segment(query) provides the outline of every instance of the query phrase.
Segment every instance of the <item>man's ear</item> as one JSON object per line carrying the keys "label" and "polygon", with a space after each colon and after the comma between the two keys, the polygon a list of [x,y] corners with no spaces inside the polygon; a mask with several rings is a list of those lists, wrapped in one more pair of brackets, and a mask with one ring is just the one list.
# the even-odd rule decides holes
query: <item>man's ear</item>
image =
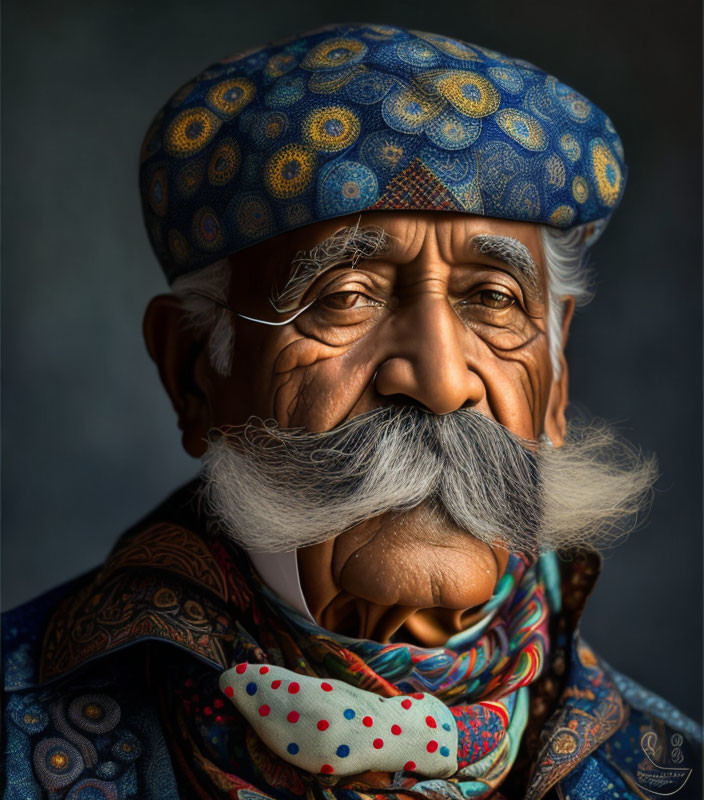
{"label": "man's ear", "polygon": [[211,425],[211,418],[205,379],[207,356],[204,343],[195,337],[193,329],[185,324],[185,311],[178,299],[171,295],[163,294],[152,299],[146,310],[143,322],[143,332],[149,354],[157,366],[161,380],[171,400],[178,417],[178,424],[182,432],[182,442],[185,450],[193,457],[199,458],[206,449],[206,437]]}
{"label": "man's ear", "polygon": [[558,376],[553,375],[544,424],[544,432],[552,441],[555,446],[559,446],[563,444],[566,433],[566,422],[565,413],[568,402],[569,377],[567,364],[564,352],[575,307],[575,302],[573,296],[568,296],[562,300],[563,315],[561,327],[562,345],[559,361],[560,372]]}

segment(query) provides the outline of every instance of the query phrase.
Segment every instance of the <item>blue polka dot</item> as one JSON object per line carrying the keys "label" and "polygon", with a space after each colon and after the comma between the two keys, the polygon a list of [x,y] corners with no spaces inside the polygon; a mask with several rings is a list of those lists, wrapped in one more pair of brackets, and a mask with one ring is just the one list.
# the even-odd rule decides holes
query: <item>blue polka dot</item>
{"label": "blue polka dot", "polygon": [[292,755],[296,755],[299,751],[299,747],[297,743],[292,742],[288,744],[287,748],[287,752]]}
{"label": "blue polka dot", "polygon": [[255,682],[251,682],[247,684],[246,689],[247,693],[251,696],[257,693],[257,686]]}
{"label": "blue polka dot", "polygon": [[343,712],[343,716],[347,719],[350,720],[354,718],[355,716],[355,712],[353,709],[349,708]]}
{"label": "blue polka dot", "polygon": [[338,757],[343,758],[347,757],[349,755],[350,749],[348,745],[342,744],[337,748],[336,753]]}
{"label": "blue polka dot", "polygon": [[442,727],[444,730],[449,732],[451,729],[451,727],[449,723],[443,723]]}
{"label": "blue polka dot", "polygon": [[449,756],[450,752],[449,750],[450,749],[445,746],[444,746],[440,748],[440,754],[445,757]]}

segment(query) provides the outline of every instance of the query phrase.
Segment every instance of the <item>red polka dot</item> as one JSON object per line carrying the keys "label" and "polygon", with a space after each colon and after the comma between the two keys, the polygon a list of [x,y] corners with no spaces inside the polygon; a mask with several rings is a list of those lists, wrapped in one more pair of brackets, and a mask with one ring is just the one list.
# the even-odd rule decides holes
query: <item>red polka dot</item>
{"label": "red polka dot", "polygon": [[367,727],[371,727],[373,724],[373,719],[369,716],[365,716],[362,721],[364,726]]}
{"label": "red polka dot", "polygon": [[412,704],[411,700],[410,700],[406,698],[401,702],[401,706],[405,709],[407,709],[411,708]]}
{"label": "red polka dot", "polygon": [[415,699],[419,700],[424,698],[422,693],[413,693],[411,696]]}
{"label": "red polka dot", "polygon": [[405,762],[407,763],[404,766],[404,770],[407,771],[412,771],[416,769],[416,765],[414,761],[410,760],[412,761]]}
{"label": "red polka dot", "polygon": [[281,684],[281,680],[277,680],[279,679],[272,681],[271,686],[272,689],[277,689],[279,688]]}
{"label": "red polka dot", "polygon": [[206,706],[205,708],[204,706],[203,713],[207,716],[211,716],[213,712],[212,713],[212,709],[208,706]]}
{"label": "red polka dot", "polygon": [[434,740],[430,740],[427,745],[426,748],[428,752],[433,753],[437,750],[438,746],[438,742]]}
{"label": "red polka dot", "polygon": [[220,725],[223,721],[223,717],[221,715],[217,715],[215,718],[215,722]]}
{"label": "red polka dot", "polygon": [[234,688],[230,686],[226,686],[224,690],[225,694],[229,697],[233,697],[234,693]]}
{"label": "red polka dot", "polygon": [[259,707],[259,714],[264,717],[264,716],[268,716],[270,712],[270,708],[269,705],[265,704]]}
{"label": "red polka dot", "polygon": [[265,674],[269,672],[269,667],[265,665],[264,665],[260,667],[259,672],[261,675]]}
{"label": "red polka dot", "polygon": [[295,711],[290,711],[287,716],[287,720],[291,723],[294,723],[298,721],[299,717],[300,717],[299,712]]}
{"label": "red polka dot", "polygon": [[292,682],[288,687],[288,693],[293,694],[295,694],[299,692],[300,688],[300,686],[298,682]]}
{"label": "red polka dot", "polygon": [[323,764],[320,769],[320,772],[326,774],[330,774],[334,772],[334,768],[329,764]]}
{"label": "red polka dot", "polygon": [[323,691],[330,692],[334,689],[333,688],[329,683],[325,682],[321,683],[321,688]]}
{"label": "red polka dot", "polygon": [[380,738],[378,738],[373,741],[373,747],[376,749],[381,749],[384,745],[384,741]]}
{"label": "red polka dot", "polygon": [[318,721],[317,726],[318,730],[323,731],[324,731],[329,727],[329,723],[328,721],[323,719],[323,720]]}
{"label": "red polka dot", "polygon": [[191,679],[187,679],[184,684],[186,687],[190,688],[193,684]]}
{"label": "red polka dot", "polygon": [[221,708],[224,706],[224,702],[219,698],[216,698],[213,704],[215,708]]}
{"label": "red polka dot", "polygon": [[235,668],[237,674],[242,674],[246,671],[247,667],[247,663],[239,663]]}
{"label": "red polka dot", "polygon": [[393,735],[399,735],[403,732],[400,726],[396,724],[395,724],[391,726],[391,731]]}
{"label": "red polka dot", "polygon": [[433,728],[433,729],[437,727],[437,724],[435,719],[431,716],[427,716],[425,720],[428,727]]}

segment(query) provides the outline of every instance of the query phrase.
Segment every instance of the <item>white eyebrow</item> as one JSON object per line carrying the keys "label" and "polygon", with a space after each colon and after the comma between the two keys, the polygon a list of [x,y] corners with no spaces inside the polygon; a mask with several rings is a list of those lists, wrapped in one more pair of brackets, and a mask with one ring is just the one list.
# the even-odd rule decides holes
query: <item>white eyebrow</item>
{"label": "white eyebrow", "polygon": [[472,243],[478,252],[484,255],[492,257],[513,267],[526,277],[534,291],[540,296],[542,295],[540,279],[538,268],[527,246],[515,238],[507,236],[480,234],[472,238]]}
{"label": "white eyebrow", "polygon": [[360,227],[359,221],[353,226],[348,226],[340,229],[308,251],[299,251],[291,262],[292,271],[282,290],[273,294],[270,300],[275,310],[280,313],[293,310],[313,281],[324,272],[338,266],[346,264],[354,268],[360,260],[373,257],[380,254],[386,250],[389,238],[384,229],[377,226],[368,226]]}

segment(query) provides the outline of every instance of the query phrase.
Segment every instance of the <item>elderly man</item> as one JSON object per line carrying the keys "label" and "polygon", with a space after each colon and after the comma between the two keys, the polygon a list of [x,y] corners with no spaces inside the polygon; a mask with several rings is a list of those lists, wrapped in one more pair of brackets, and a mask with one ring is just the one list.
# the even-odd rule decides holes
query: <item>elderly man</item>
{"label": "elderly man", "polygon": [[697,725],[602,662],[578,637],[578,618],[600,569],[595,547],[612,539],[647,501],[655,469],[599,425],[567,426],[568,377],[564,348],[574,307],[590,297],[584,258],[620,200],[625,178],[622,146],[608,117],[575,91],[528,63],[441,36],[382,26],[333,27],[216,63],[174,95],[154,120],[143,145],[140,177],[147,230],[173,291],[152,300],[143,322],[147,346],[173,403],[187,452],[204,463],[201,475],[123,536],[102,568],[6,616],[5,798],[373,798],[644,798],[697,795]]}

